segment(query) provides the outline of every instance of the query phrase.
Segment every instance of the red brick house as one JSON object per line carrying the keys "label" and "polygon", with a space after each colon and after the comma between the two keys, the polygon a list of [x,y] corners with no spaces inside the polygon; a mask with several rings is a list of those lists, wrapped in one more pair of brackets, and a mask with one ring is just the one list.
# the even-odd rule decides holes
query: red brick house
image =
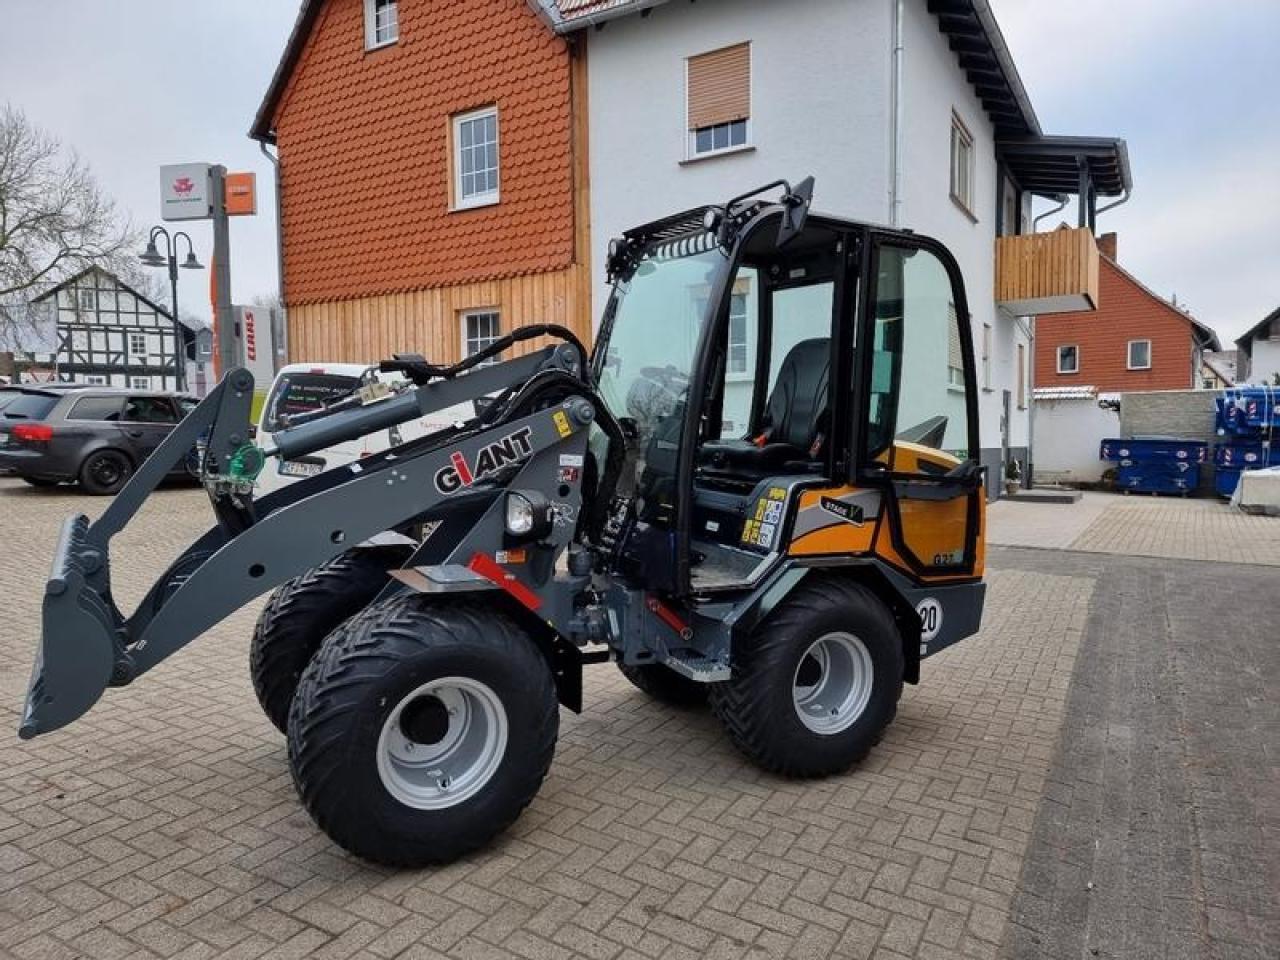
{"label": "red brick house", "polygon": [[291,360],[370,361],[398,351],[422,352],[438,363],[457,360],[519,324],[554,321],[590,338],[589,223],[585,118],[585,50],[581,43],[554,34],[537,8],[521,0],[466,0],[442,4],[423,0],[304,0],[292,35],[251,129],[251,136],[278,150],[284,296],[288,312]]}
{"label": "red brick house", "polygon": [[1037,393],[1062,388],[1089,388],[1098,393],[1170,389],[1193,389],[1200,385],[1203,352],[1220,349],[1216,333],[1186,312],[1153,292],[1117,263],[1115,234],[1099,237],[1100,262],[1098,303],[1095,311],[1052,314],[1037,318],[1035,332],[1035,367],[1034,382]]}

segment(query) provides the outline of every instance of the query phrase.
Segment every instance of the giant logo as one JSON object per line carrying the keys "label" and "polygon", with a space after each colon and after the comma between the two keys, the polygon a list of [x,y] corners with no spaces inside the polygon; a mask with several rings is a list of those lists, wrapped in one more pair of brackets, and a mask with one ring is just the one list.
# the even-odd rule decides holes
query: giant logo
{"label": "giant logo", "polygon": [[524,427],[481,448],[472,465],[461,451],[454,451],[450,456],[450,463],[436,472],[434,482],[436,489],[443,494],[448,494],[465,487],[509,464],[519,463],[531,455],[531,428]]}

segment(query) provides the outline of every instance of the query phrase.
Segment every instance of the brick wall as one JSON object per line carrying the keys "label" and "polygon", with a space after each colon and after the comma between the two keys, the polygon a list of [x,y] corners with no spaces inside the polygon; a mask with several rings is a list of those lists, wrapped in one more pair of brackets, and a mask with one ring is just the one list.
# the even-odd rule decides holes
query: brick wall
{"label": "brick wall", "polygon": [[[1183,314],[1145,289],[1105,256],[1100,263],[1099,310],[1041,316],[1036,319],[1036,387],[1092,385],[1102,392],[1145,390],[1185,389],[1193,385],[1193,336],[1190,322]],[[1144,339],[1152,340],[1151,369],[1139,371],[1127,370],[1129,340]],[[1057,346],[1071,344],[1079,345],[1079,373],[1057,374]]]}
{"label": "brick wall", "polygon": [[[551,33],[524,1],[484,0],[448,3],[408,0],[399,4],[400,38],[393,46],[365,51],[362,0],[328,0],[278,104],[274,120],[281,160],[285,284],[290,305],[369,296],[562,269],[572,265],[575,256],[570,61],[567,43]],[[451,213],[450,120],[454,114],[496,103],[499,111],[500,204]]]}

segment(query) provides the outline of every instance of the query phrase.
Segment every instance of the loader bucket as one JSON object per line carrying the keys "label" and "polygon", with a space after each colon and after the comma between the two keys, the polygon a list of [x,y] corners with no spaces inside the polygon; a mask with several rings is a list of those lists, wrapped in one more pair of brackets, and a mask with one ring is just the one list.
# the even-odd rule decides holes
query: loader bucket
{"label": "loader bucket", "polygon": [[36,657],[19,733],[23,740],[65,726],[88,711],[108,687],[116,659],[117,614],[109,601],[87,582],[84,557],[88,554],[85,539],[90,523],[85,515],[76,515],[65,522],[58,541],[50,577],[46,584],[42,617],[42,641]]}

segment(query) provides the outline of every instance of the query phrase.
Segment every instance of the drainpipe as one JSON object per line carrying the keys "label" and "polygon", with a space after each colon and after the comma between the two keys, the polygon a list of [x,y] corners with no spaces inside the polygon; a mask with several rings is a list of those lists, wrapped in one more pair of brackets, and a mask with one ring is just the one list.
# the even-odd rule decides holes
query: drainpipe
{"label": "drainpipe", "polygon": [[1046,196],[1055,201],[1058,205],[1033,218],[1032,233],[1037,232],[1039,222],[1047,217],[1054,215],[1065,207],[1069,200],[1069,196],[1063,193]]}
{"label": "drainpipe", "polygon": [[1126,186],[1121,198],[1109,204],[1095,210],[1095,218],[1102,213],[1120,206],[1125,203],[1130,199],[1132,190],[1131,186]]}
{"label": "drainpipe", "polygon": [[900,226],[902,203],[902,163],[904,130],[903,117],[904,106],[903,101],[904,13],[904,0],[893,0],[892,23],[892,48],[890,157],[889,225],[895,227]]}
{"label": "drainpipe", "polygon": [[280,304],[280,313],[273,331],[273,353],[272,360],[273,372],[279,372],[280,367],[288,360],[288,331],[285,302],[285,289],[283,251],[282,204],[282,190],[278,156],[274,155],[269,151],[265,140],[259,140],[260,151],[272,165],[273,169],[278,277],[278,286],[277,293]]}

